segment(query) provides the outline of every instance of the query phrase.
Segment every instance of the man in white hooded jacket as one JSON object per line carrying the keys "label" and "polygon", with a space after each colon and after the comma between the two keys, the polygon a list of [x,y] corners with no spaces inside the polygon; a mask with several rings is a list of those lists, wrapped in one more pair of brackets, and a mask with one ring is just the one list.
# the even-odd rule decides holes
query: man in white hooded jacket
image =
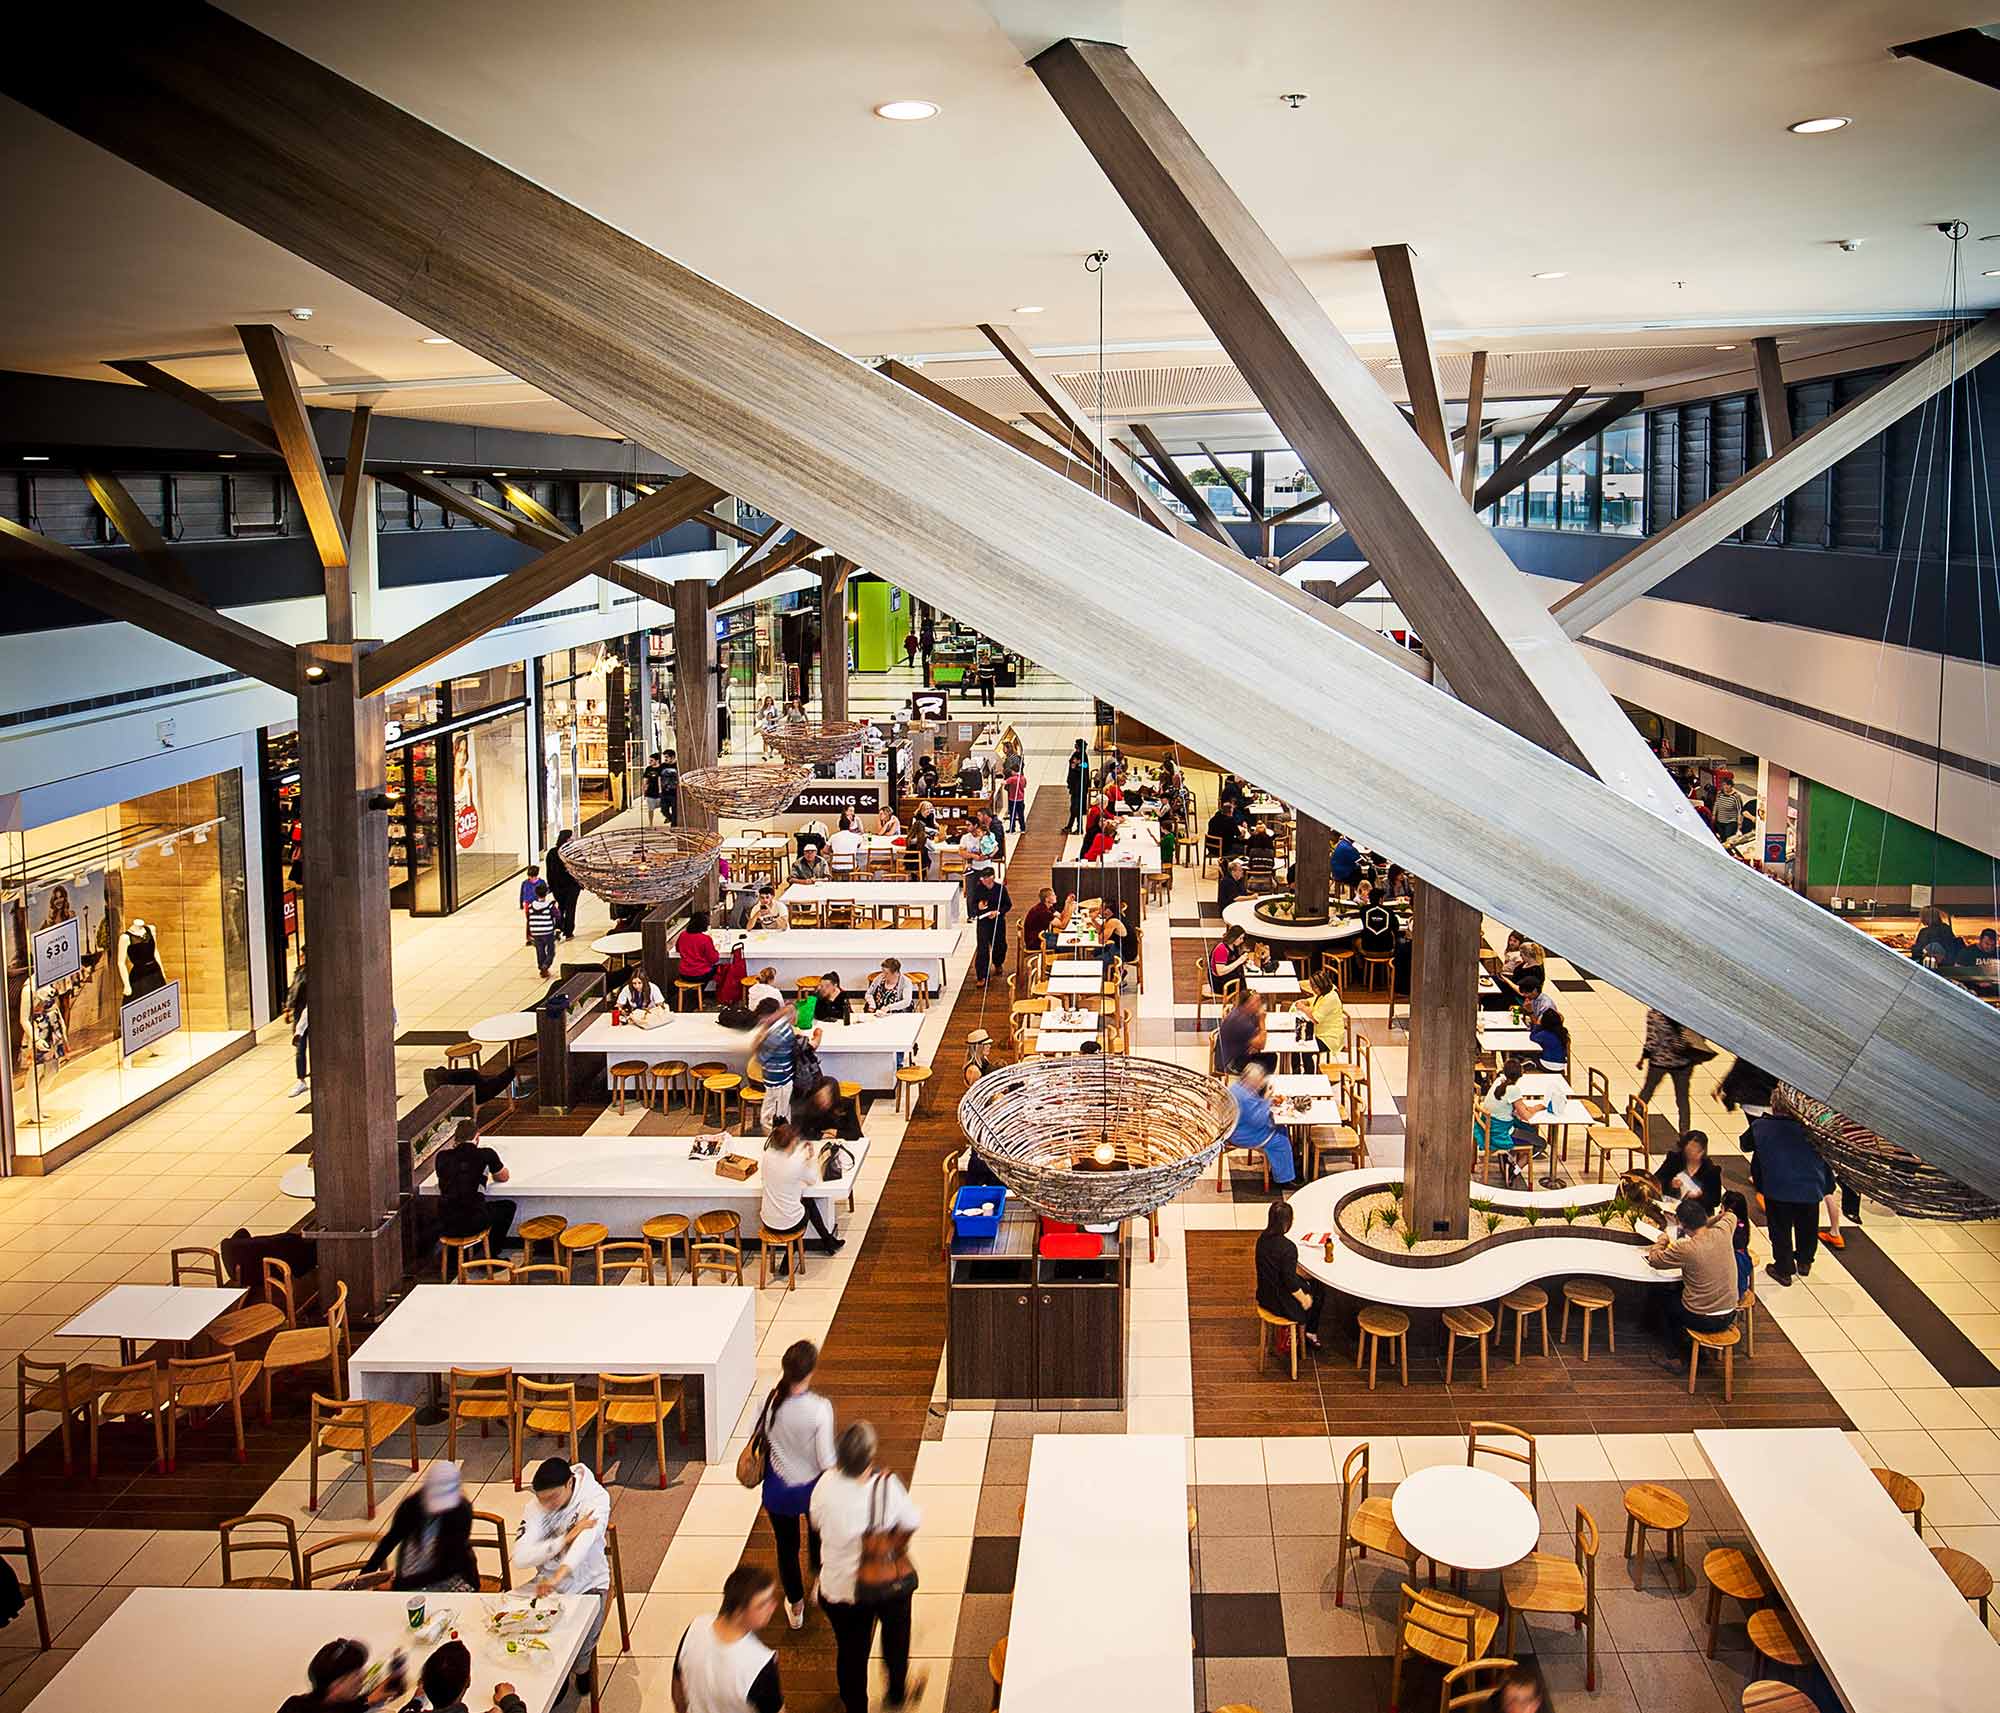
{"label": "man in white hooded jacket", "polygon": [[577,1696],[588,1694],[597,1642],[605,1617],[611,1575],[605,1546],[611,1509],[609,1495],[589,1469],[552,1456],[537,1466],[532,1481],[534,1495],[520,1523],[513,1555],[515,1563],[534,1574],[523,1590],[537,1596],[562,1595],[593,1598],[595,1610],[575,1664]]}

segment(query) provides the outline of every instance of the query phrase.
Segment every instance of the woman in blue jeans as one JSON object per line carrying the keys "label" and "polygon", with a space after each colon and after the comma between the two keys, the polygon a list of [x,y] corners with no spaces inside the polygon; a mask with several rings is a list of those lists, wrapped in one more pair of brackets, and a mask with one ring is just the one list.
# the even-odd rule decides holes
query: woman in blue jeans
{"label": "woman in blue jeans", "polygon": [[[815,1484],[835,1462],[834,1410],[832,1404],[810,1388],[818,1351],[811,1341],[798,1341],[783,1353],[781,1381],[772,1389],[756,1430],[766,1445],[766,1471],[761,1494],[777,1547],[778,1568],[791,1629],[804,1627],[806,1592],[799,1566],[801,1522],[806,1519]],[[821,1569],[821,1537],[807,1522],[808,1560],[815,1582]]]}

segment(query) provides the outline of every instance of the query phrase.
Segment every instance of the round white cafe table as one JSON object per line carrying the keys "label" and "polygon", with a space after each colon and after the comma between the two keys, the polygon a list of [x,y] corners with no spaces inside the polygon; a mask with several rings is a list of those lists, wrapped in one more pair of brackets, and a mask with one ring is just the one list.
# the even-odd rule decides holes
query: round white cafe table
{"label": "round white cafe table", "polygon": [[316,1197],[316,1183],[313,1165],[309,1161],[290,1168],[281,1178],[279,1187],[282,1194],[295,1199],[312,1200]]}
{"label": "round white cafe table", "polygon": [[1541,1530],[1536,1509],[1525,1493],[1497,1473],[1465,1465],[1438,1465],[1419,1470],[1398,1483],[1392,1498],[1392,1515],[1398,1531],[1421,1555],[1454,1570],[1492,1571],[1515,1564],[1534,1550]]}
{"label": "round white cafe table", "polygon": [[538,1028],[536,1015],[526,1012],[491,1015],[474,1025],[468,1032],[469,1038],[482,1045],[503,1045],[507,1047],[510,1068],[514,1062],[519,1041],[534,1039]]}
{"label": "round white cafe table", "polygon": [[1222,912],[1225,925],[1241,927],[1252,940],[1260,939],[1274,944],[1301,945],[1328,943],[1356,938],[1362,931],[1358,916],[1315,925],[1297,925],[1264,921],[1256,916],[1257,896],[1246,896],[1235,901]]}
{"label": "round white cafe table", "polygon": [[639,953],[644,945],[642,933],[626,931],[608,934],[592,942],[590,949],[604,957],[627,956]]}

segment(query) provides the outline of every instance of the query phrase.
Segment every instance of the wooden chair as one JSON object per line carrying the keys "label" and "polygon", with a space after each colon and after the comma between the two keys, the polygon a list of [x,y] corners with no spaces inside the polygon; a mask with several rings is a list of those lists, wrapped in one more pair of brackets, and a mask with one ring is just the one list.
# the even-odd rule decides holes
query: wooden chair
{"label": "wooden chair", "polygon": [[608,1226],[594,1221],[569,1225],[556,1241],[564,1262],[574,1276],[581,1257],[587,1253],[591,1256],[596,1282],[603,1281],[603,1249],[609,1237]]}
{"label": "wooden chair", "polygon": [[331,1391],[336,1398],[344,1395],[344,1363],[349,1347],[347,1287],[344,1281],[339,1283],[324,1326],[300,1328],[290,1325],[273,1336],[263,1355],[264,1404],[267,1415],[270,1409],[270,1383],[274,1374],[299,1368],[327,1366]]}
{"label": "wooden chair", "polygon": [[516,1269],[513,1263],[495,1260],[474,1260],[460,1262],[458,1283],[469,1285],[506,1285],[514,1282]]}
{"label": "wooden chair", "polygon": [[1625,1126],[1641,1146],[1642,1154],[1634,1163],[1641,1169],[1645,1168],[1650,1158],[1650,1116],[1648,1106],[1635,1094],[1628,1098],[1624,1111]]}
{"label": "wooden chair", "polygon": [[492,1550],[498,1569],[492,1575],[483,1570],[479,1574],[480,1591],[484,1593],[504,1592],[514,1586],[507,1522],[497,1514],[475,1510],[472,1520],[471,1545],[476,1566],[481,1550]]}
{"label": "wooden chair", "polygon": [[1738,1601],[1748,1613],[1772,1597],[1770,1581],[1762,1565],[1751,1554],[1735,1549],[1718,1547],[1705,1554],[1701,1572],[1710,1585],[1706,1614],[1709,1627],[1706,1656],[1715,1659],[1719,1640],[1722,1601],[1725,1597]]}
{"label": "wooden chair", "polygon": [[462,1281],[465,1262],[473,1259],[492,1260],[488,1250],[488,1232],[483,1231],[465,1236],[439,1236],[440,1261],[439,1280],[445,1283]]}
{"label": "wooden chair", "polygon": [[1704,1350],[1718,1351],[1722,1365],[1725,1403],[1733,1400],[1733,1365],[1735,1348],[1742,1338],[1741,1330],[1733,1326],[1718,1331],[1688,1330],[1691,1342],[1687,1392],[1692,1396],[1696,1389],[1701,1355]]}
{"label": "wooden chair", "polygon": [[1769,1679],[1760,1679],[1745,1684],[1741,1701],[1742,1713],[1818,1713],[1817,1703],[1805,1692],[1789,1684]]}
{"label": "wooden chair", "polygon": [[729,1129],[729,1108],[732,1101],[738,1104],[740,1122],[742,1074],[724,1070],[702,1078],[702,1122],[709,1123],[712,1109],[714,1128]]}
{"label": "wooden chair", "polygon": [[1295,1381],[1298,1377],[1298,1361],[1299,1347],[1303,1339],[1303,1327],[1286,1317],[1274,1314],[1257,1305],[1255,1311],[1258,1322],[1259,1368],[1260,1374],[1275,1330],[1286,1336],[1290,1357],[1290,1377]]}
{"label": "wooden chair", "polygon": [[[273,1513],[252,1513],[228,1519],[219,1524],[221,1586],[232,1588],[295,1589],[302,1587],[302,1564],[296,1526],[290,1517]],[[282,1555],[285,1571],[283,1575],[272,1573],[245,1575],[237,1573],[234,1560],[240,1555]]]}
{"label": "wooden chair", "polygon": [[51,1647],[51,1635],[47,1617],[38,1550],[32,1526],[23,1519],[0,1518],[0,1537],[18,1533],[18,1542],[0,1538],[0,1558],[18,1558],[23,1568],[16,1576],[22,1600],[32,1603],[35,1613],[40,1649],[45,1652]]}
{"label": "wooden chair", "polygon": [[1754,1359],[1754,1329],[1756,1300],[1754,1284],[1740,1295],[1738,1308],[1739,1322],[1744,1334],[1744,1353],[1747,1359]]}
{"label": "wooden chair", "polygon": [[[914,1119],[921,1088],[933,1075],[933,1066],[913,1063],[899,1067],[895,1072],[895,1094],[896,1110],[905,1113],[908,1118]],[[907,1106],[904,1100],[907,1093]]]}
{"label": "wooden chair", "polygon": [[1488,1336],[1496,1329],[1493,1314],[1477,1304],[1446,1309],[1441,1317],[1448,1339],[1445,1361],[1445,1382],[1448,1387],[1452,1383],[1457,1343],[1463,1338],[1474,1341],[1478,1350],[1481,1391],[1488,1388]]}
{"label": "wooden chair", "polygon": [[627,1427],[650,1428],[653,1433],[659,1469],[657,1485],[663,1489],[668,1485],[664,1433],[666,1418],[679,1412],[678,1437],[684,1444],[688,1436],[687,1414],[683,1386],[679,1379],[667,1379],[657,1373],[633,1374],[598,1374],[597,1465],[600,1471],[606,1467],[606,1428],[615,1433]]}
{"label": "wooden chair", "polygon": [[520,1223],[515,1230],[523,1245],[521,1260],[522,1264],[533,1264],[536,1247],[545,1244],[549,1247],[550,1259],[559,1261],[561,1253],[557,1240],[569,1224],[563,1215],[547,1214],[533,1217]]}
{"label": "wooden chair", "polygon": [[1526,1285],[1508,1293],[1500,1299],[1500,1331],[1504,1335],[1506,1314],[1512,1312],[1515,1316],[1514,1360],[1517,1366],[1521,1363],[1524,1329],[1531,1316],[1538,1320],[1544,1358],[1549,1354],[1548,1296],[1545,1290],[1536,1285]]}
{"label": "wooden chair", "polygon": [[1420,1590],[1405,1582],[1401,1588],[1401,1601],[1389,1701],[1391,1708],[1399,1706],[1401,1676],[1405,1657],[1413,1651],[1450,1670],[1483,1658],[1500,1624],[1498,1615],[1479,1605],[1438,1589]]}
{"label": "wooden chair", "polygon": [[1876,1467],[1871,1471],[1900,1511],[1912,1517],[1915,1529],[1921,1535],[1925,1495],[1920,1485],[1909,1477],[1883,1467]]}
{"label": "wooden chair", "polygon": [[1369,1391],[1376,1387],[1377,1364],[1384,1342],[1391,1344],[1400,1356],[1401,1379],[1404,1386],[1408,1386],[1408,1344],[1409,1316],[1401,1310],[1377,1305],[1365,1305],[1358,1311],[1357,1320],[1360,1332],[1357,1348],[1356,1366],[1358,1371],[1365,1355],[1368,1361]]}
{"label": "wooden chair", "polygon": [[728,1210],[709,1210],[695,1216],[689,1248],[689,1282],[697,1287],[703,1272],[717,1272],[738,1285],[743,1284],[743,1259],[740,1216]]}
{"label": "wooden chair", "polygon": [[528,1434],[564,1436],[568,1442],[568,1461],[578,1462],[580,1437],[598,1417],[599,1400],[579,1395],[576,1381],[542,1382],[517,1378],[513,1424],[514,1490],[521,1490],[523,1444]]}
{"label": "wooden chair", "polygon": [[558,1261],[515,1265],[511,1282],[516,1285],[569,1285],[573,1279],[568,1266]]}
{"label": "wooden chair", "polygon": [[1506,1674],[1517,1666],[1517,1661],[1510,1657],[1484,1657],[1450,1669],[1444,1675],[1440,1687],[1439,1713],[1456,1713],[1460,1709],[1487,1708],[1497,1704],[1497,1691]]}
{"label": "wooden chair", "polygon": [[1803,1671],[1812,1660],[1810,1646],[1796,1622],[1785,1611],[1772,1607],[1765,1607],[1751,1613],[1746,1628],[1753,1653],[1753,1666],[1767,1659],[1794,1672]]}
{"label": "wooden chair", "polygon": [[105,1421],[148,1416],[153,1424],[156,1454],[155,1467],[160,1475],[170,1474],[174,1466],[174,1413],[170,1404],[165,1373],[153,1362],[142,1362],[98,1370],[101,1387],[92,1397],[90,1425],[89,1476],[95,1481],[99,1470],[100,1428]]}
{"label": "wooden chair", "polygon": [[1268,1193],[1272,1187],[1268,1154],[1264,1149],[1236,1148],[1226,1144],[1218,1151],[1216,1184],[1219,1191],[1226,1186],[1232,1156],[1241,1161],[1246,1161],[1253,1169],[1261,1170],[1264,1191]]}
{"label": "wooden chair", "polygon": [[1684,1593],[1693,1586],[1685,1557],[1685,1530],[1692,1514],[1688,1501],[1671,1488],[1659,1483],[1643,1482],[1627,1487],[1623,1498],[1627,1517],[1625,1555],[1629,1561],[1636,1551],[1639,1558],[1638,1588],[1643,1591],[1645,1576],[1645,1550],[1648,1531],[1657,1530],[1666,1535],[1666,1562],[1670,1571],[1678,1571],[1678,1585]]}
{"label": "wooden chair", "polygon": [[1560,1337],[1567,1344],[1572,1305],[1582,1311],[1581,1340],[1581,1361],[1588,1363],[1592,1316],[1602,1312],[1606,1321],[1605,1333],[1609,1350],[1615,1356],[1615,1292],[1606,1282],[1592,1279],[1570,1279],[1562,1285],[1564,1307]]}
{"label": "wooden chair", "polygon": [[1596,1067],[1579,1067],[1572,1063],[1571,1072],[1581,1068],[1586,1086],[1584,1094],[1571,1096],[1590,1113],[1595,1124],[1608,1126],[1612,1121],[1614,1110],[1609,1082],[1604,1072]]}
{"label": "wooden chair", "polygon": [[679,1241],[686,1257],[691,1223],[689,1216],[677,1213],[654,1215],[644,1221],[641,1228],[642,1236],[649,1245],[657,1245],[661,1262],[665,1269],[667,1285],[673,1284],[675,1277],[672,1261],[673,1243]]}
{"label": "wooden chair", "polygon": [[[284,1311],[273,1298],[266,1284],[266,1300],[251,1303],[228,1312],[211,1322],[201,1337],[212,1350],[235,1350],[270,1334],[285,1324]],[[203,1283],[226,1288],[229,1282],[218,1251],[198,1248],[177,1248],[170,1251],[170,1275],[172,1284]]]}
{"label": "wooden chair", "polygon": [[1233,975],[1224,979],[1219,985],[1211,985],[1206,967],[1201,984],[1197,991],[1197,1004],[1196,1022],[1198,1026],[1202,1023],[1204,1007],[1212,1002],[1219,1014],[1225,1014],[1236,1005],[1242,993],[1242,979],[1240,975]]}
{"label": "wooden chair", "polygon": [[449,1371],[447,1402],[447,1433],[446,1458],[456,1463],[458,1430],[462,1423],[477,1422],[482,1439],[487,1437],[492,1422],[504,1423],[512,1435],[515,1404],[515,1383],[512,1368],[465,1369],[454,1366]]}
{"label": "wooden chair", "polygon": [[[991,1711],[996,1713],[1001,1704],[1008,1644],[1008,1638],[1003,1635],[989,1650],[987,1665],[992,1687]],[[1217,1713],[1227,1713],[1227,1709],[1220,1709]]]}
{"label": "wooden chair", "polygon": [[1475,1467],[1481,1454],[1526,1467],[1529,1497],[1538,1506],[1538,1467],[1536,1437],[1532,1434],[1506,1423],[1476,1420],[1470,1424],[1467,1446],[1467,1465]]}
{"label": "wooden chair", "polygon": [[796,1283],[804,1264],[804,1227],[788,1232],[779,1231],[766,1226],[760,1218],[758,1235],[760,1244],[759,1259],[759,1289],[765,1288],[770,1283],[770,1265],[774,1249],[784,1253],[786,1260],[785,1282],[788,1293],[796,1289]]}
{"label": "wooden chair", "polygon": [[[239,1360],[231,1351],[208,1357],[168,1360],[166,1367],[171,1417],[176,1423],[183,1416],[192,1419],[197,1412],[226,1406],[231,1414],[236,1463],[247,1463],[242,1406],[243,1395],[259,1380],[262,1364],[256,1359]],[[264,1410],[264,1420],[269,1421],[269,1409]]]}
{"label": "wooden chair", "polygon": [[[1976,1606],[1980,1623],[1984,1627],[1988,1625],[1989,1603],[1995,1584],[1991,1572],[1969,1553],[1950,1547],[1938,1546],[1932,1548],[1933,1557],[1961,1595],[1970,1603]],[[0,1523],[0,1527],[17,1526]]]}
{"label": "wooden chair", "polygon": [[1017,1055],[1024,1051],[1029,1038],[1039,1029],[1041,1016],[1049,1009],[1050,1001],[1045,997],[1014,1001],[1010,1008],[1009,1024],[1013,1047]]}
{"label": "wooden chair", "polygon": [[1516,1613],[1533,1613],[1573,1616],[1586,1633],[1586,1690],[1595,1690],[1597,1641],[1596,1565],[1600,1542],[1598,1529],[1590,1512],[1579,1504],[1575,1511],[1573,1540],[1574,1560],[1537,1552],[1502,1571],[1501,1579],[1505,1629],[1501,1652],[1512,1655]]}
{"label": "wooden chair", "polygon": [[28,1420],[31,1411],[56,1414],[64,1476],[74,1473],[71,1433],[71,1416],[83,1416],[86,1427],[94,1398],[102,1388],[102,1371],[97,1365],[42,1361],[23,1355],[17,1359],[17,1463],[27,1457]]}
{"label": "wooden chair", "polygon": [[312,1539],[302,1554],[302,1588],[354,1586],[361,1589],[383,1590],[389,1587],[393,1574],[387,1567],[372,1571],[367,1567],[377,1541],[373,1531],[352,1531]]}
{"label": "wooden chair", "polygon": [[1348,1554],[1353,1553],[1359,1563],[1371,1549],[1402,1561],[1409,1575],[1414,1578],[1418,1554],[1396,1527],[1389,1498],[1369,1496],[1370,1444],[1365,1440],[1352,1448],[1343,1461],[1341,1480],[1341,1518],[1336,1550],[1336,1606],[1344,1606]]}
{"label": "wooden chair", "polygon": [[653,1281],[651,1244],[642,1240],[623,1240],[602,1244],[598,1255],[598,1283],[603,1284],[622,1283],[622,1275],[634,1274],[642,1286],[651,1286]]}
{"label": "wooden chair", "polygon": [[607,1071],[608,1088],[617,1112],[621,1115],[625,1112],[628,1093],[639,1101],[643,1109],[650,1109],[651,1081],[650,1066],[646,1061],[629,1060],[610,1064]]}
{"label": "wooden chair", "polygon": [[366,1516],[372,1521],[376,1512],[374,1469],[376,1448],[407,1428],[410,1441],[410,1466],[413,1473],[421,1467],[414,1406],[377,1399],[346,1399],[314,1394],[311,1400],[309,1510],[318,1510],[320,1458],[329,1451],[358,1454],[362,1465],[367,1501]]}
{"label": "wooden chair", "polygon": [[1613,1167],[1613,1156],[1622,1156],[1616,1171],[1646,1170],[1650,1155],[1645,1141],[1623,1125],[1614,1123],[1603,1125],[1592,1124],[1585,1129],[1583,1174],[1601,1183],[1607,1170]]}
{"label": "wooden chair", "polygon": [[904,971],[913,989],[913,1009],[918,1012],[925,1012],[930,1009],[931,1001],[930,983],[931,975],[926,971]]}
{"label": "wooden chair", "polygon": [[447,1046],[444,1057],[447,1070],[465,1066],[476,1070],[480,1064],[483,1056],[483,1049],[480,1044],[468,1039]]}

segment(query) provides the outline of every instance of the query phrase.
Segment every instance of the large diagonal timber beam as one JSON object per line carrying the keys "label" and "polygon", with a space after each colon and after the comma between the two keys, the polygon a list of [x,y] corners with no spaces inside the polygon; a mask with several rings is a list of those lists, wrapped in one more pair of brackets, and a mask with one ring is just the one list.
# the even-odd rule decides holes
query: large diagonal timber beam
{"label": "large diagonal timber beam", "polygon": [[350,430],[338,502],[338,514],[341,531],[351,544],[362,483],[365,479],[366,452],[372,424],[373,406],[359,403],[351,413]]}
{"label": "large diagonal timber beam", "polygon": [[1249,494],[1224,463],[1205,443],[1197,440],[1196,444],[1241,506],[1258,531],[1259,553],[1265,557],[1270,557],[1274,538],[1275,519],[1261,517]]}
{"label": "large diagonal timber beam", "polygon": [[281,690],[295,691],[295,650],[269,636],[139,575],[108,565],[0,516],[0,561],[27,578],[116,620],[123,620]]}
{"label": "large diagonal timber beam", "polygon": [[1121,47],[1065,39],[1036,57],[1030,65],[1105,172],[1272,418],[1346,520],[1458,696],[1543,747],[1627,791],[1686,830],[1698,826],[1691,809],[1579,651],[1571,649],[1498,544],[1466,507],[1453,479],[1424,447],[1310,292]]}
{"label": "large diagonal timber beam", "polygon": [[458,648],[546,600],[583,577],[599,572],[604,564],[723,497],[721,490],[690,474],[612,514],[588,530],[568,538],[533,561],[492,582],[401,637],[366,654],[360,662],[360,694],[370,697],[430,666]]}
{"label": "large diagonal timber beam", "polygon": [[[2000,1100],[2000,1014],[1490,719],[1414,679],[1333,614],[1301,624],[1310,599],[1240,560],[1238,572],[1121,514],[891,382],[214,8],[186,7],[169,31],[111,32],[86,59],[36,15],[0,66],[0,89],[603,423],[738,494],[1231,767],[1259,777],[1310,815],[1355,830],[1393,858],[1901,1142],[1990,1194],[2000,1194],[1991,1116]],[[1393,415],[1388,421],[1430,475],[1442,476]]]}
{"label": "large diagonal timber beam", "polygon": [[1476,350],[1471,354],[1465,422],[1460,432],[1462,444],[1459,473],[1461,492],[1469,505],[1475,496],[1484,406],[1485,383],[1488,364],[1488,351]]}
{"label": "large diagonal timber beam", "polygon": [[[1522,438],[1520,444],[1495,466],[1487,485],[1505,483],[1503,493],[1519,486],[1549,461],[1540,451],[1549,443],[1546,438],[1586,395],[1589,389],[1584,386],[1576,386],[1569,389]],[[1530,469],[1530,460],[1538,460]]]}
{"label": "large diagonal timber beam", "polygon": [[276,432],[266,423],[149,362],[138,360],[110,360],[104,365],[148,388],[187,405],[227,430],[271,453],[283,456]]}
{"label": "large diagonal timber beam", "polygon": [[1373,252],[1390,319],[1414,427],[1420,439],[1449,475],[1452,470],[1449,432],[1443,416],[1443,391],[1425,323],[1414,252],[1408,244],[1374,245]]}
{"label": "large diagonal timber beam", "polygon": [[1995,312],[1901,368],[1873,390],[1858,397],[1686,513],[1600,573],[1555,601],[1551,610],[1567,635],[1580,637],[1844,457],[2000,351],[2000,312]]}
{"label": "large diagonal timber beam", "polygon": [[1895,57],[1917,59],[1996,89],[2000,89],[2000,40],[1980,28],[1965,28],[1893,46],[1889,51]]}
{"label": "large diagonal timber beam", "polygon": [[[1327,546],[1343,538],[1350,532],[1348,526],[1336,516],[1332,521],[1301,541],[1277,560],[1275,569],[1280,573],[1288,571],[1298,564],[1310,559]],[[1347,597],[1343,596],[1338,600],[1331,600],[1330,604],[1337,607]],[[1375,574],[1370,570],[1369,581],[1375,580]]]}
{"label": "large diagonal timber beam", "polygon": [[1233,551],[1238,548],[1235,540],[1215,516],[1206,499],[1193,484],[1150,427],[1140,421],[1128,424],[1130,431],[1151,455],[1163,483],[1190,512],[1196,525],[1218,542]]}
{"label": "large diagonal timber beam", "polygon": [[754,549],[710,588],[710,606],[717,608],[790,569],[819,549],[819,543],[801,533],[794,531],[791,538],[759,558]]}
{"label": "large diagonal timber beam", "polygon": [[341,644],[354,641],[353,610],[347,540],[285,339],[278,329],[267,324],[240,324],[236,330],[246,352],[322,566],[328,640]]}
{"label": "large diagonal timber beam", "polygon": [[84,472],[83,479],[94,500],[105,513],[118,532],[159,583],[191,601],[203,602],[202,594],[178,559],[173,555],[159,531],[116,477],[104,472]]}

